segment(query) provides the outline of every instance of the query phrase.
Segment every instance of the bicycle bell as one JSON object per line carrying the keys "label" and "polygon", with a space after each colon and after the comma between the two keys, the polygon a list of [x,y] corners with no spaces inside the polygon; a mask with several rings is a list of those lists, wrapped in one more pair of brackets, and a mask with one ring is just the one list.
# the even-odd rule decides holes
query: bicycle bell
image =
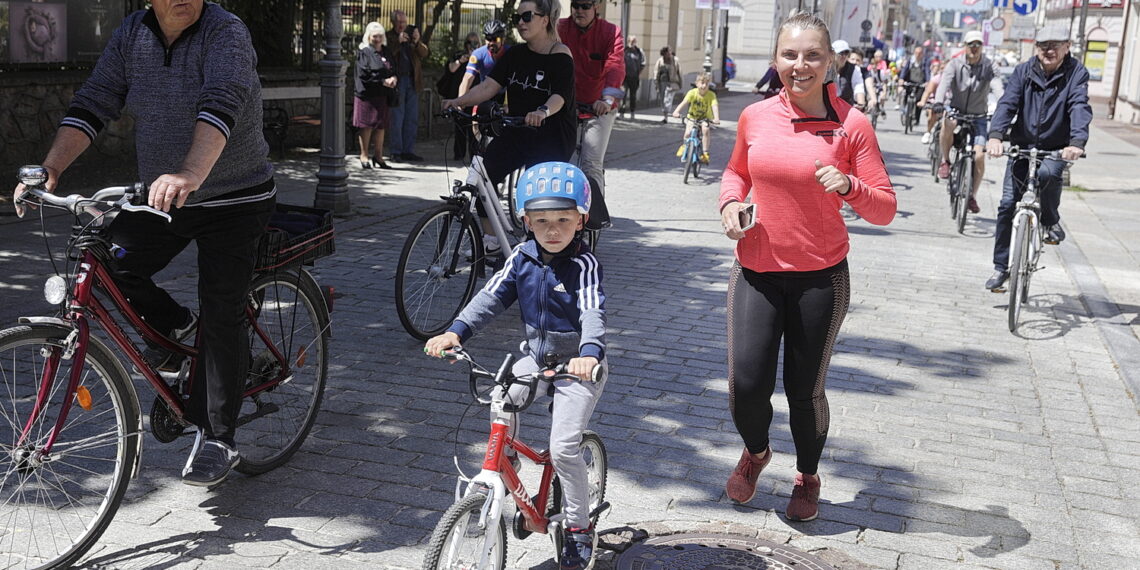
{"label": "bicycle bell", "polygon": [[47,169],[39,165],[27,165],[19,168],[17,177],[20,182],[29,187],[36,187],[41,186],[46,183],[49,177]]}

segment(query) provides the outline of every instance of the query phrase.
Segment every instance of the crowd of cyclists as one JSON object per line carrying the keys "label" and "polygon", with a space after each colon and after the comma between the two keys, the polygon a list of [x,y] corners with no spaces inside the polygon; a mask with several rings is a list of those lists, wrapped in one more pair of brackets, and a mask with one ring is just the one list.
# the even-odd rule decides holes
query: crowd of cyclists
{"label": "crowd of cyclists", "polygon": [[[864,65],[864,54],[841,39],[832,43],[835,56],[834,79],[839,97],[863,111],[871,120],[886,113],[884,101],[893,101],[898,112],[914,112],[913,122],[924,126],[921,144],[936,144],[938,179],[948,179],[951,174],[950,154],[958,128],[958,115],[972,122],[973,140],[961,144],[972,146],[974,157],[968,208],[973,214],[982,211],[975,197],[983,181],[986,159],[1002,157],[1006,145],[1060,152],[1060,159],[1047,159],[1039,172],[1045,243],[1056,245],[1066,237],[1058,212],[1065,165],[1083,155],[1093,113],[1088,101],[1088,70],[1070,54],[1070,32],[1063,26],[1049,25],[1036,30],[1033,56],[1020,63],[1009,74],[1002,74],[999,60],[1007,57],[986,46],[981,31],[966,31],[960,44],[927,43],[913,47],[908,54],[893,61],[885,60],[883,50],[873,50]],[[1008,261],[1012,214],[1023,192],[1028,160],[1009,160],[1002,182],[1002,197],[997,212],[993,258],[994,272],[984,287],[1000,293],[1009,277]],[[769,97],[779,92],[779,87],[772,88],[770,73],[760,80],[752,91]],[[913,109],[904,104],[909,94],[916,100]]]}

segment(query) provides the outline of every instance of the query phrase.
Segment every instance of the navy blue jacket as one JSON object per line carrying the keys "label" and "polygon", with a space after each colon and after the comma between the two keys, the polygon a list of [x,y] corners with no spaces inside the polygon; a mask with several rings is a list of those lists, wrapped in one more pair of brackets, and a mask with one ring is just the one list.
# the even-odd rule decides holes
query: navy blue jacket
{"label": "navy blue jacket", "polygon": [[580,356],[592,356],[602,361],[605,351],[605,295],[601,286],[602,274],[598,261],[588,247],[580,240],[575,240],[547,264],[543,260],[535,240],[531,239],[516,246],[500,271],[496,273],[463,310],[448,330],[455,333],[464,342],[517,300],[526,334],[527,350],[536,361],[541,363],[545,354],[553,351],[563,361]]}
{"label": "navy blue jacket", "polygon": [[1069,146],[1084,148],[1088,140],[1092,113],[1088,98],[1089,73],[1086,68],[1068,54],[1061,65],[1052,75],[1047,77],[1038,58],[1019,64],[1011,75],[990,122],[989,138],[1005,140],[1020,147],[1031,147],[1046,150],[1057,150]]}

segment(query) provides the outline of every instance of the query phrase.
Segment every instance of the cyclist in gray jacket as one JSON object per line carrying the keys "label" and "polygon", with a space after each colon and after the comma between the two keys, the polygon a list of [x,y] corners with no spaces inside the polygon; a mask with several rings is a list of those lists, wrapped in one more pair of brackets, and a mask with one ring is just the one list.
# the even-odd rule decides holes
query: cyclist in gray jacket
{"label": "cyclist in gray jacket", "polygon": [[[129,15],[113,35],[86,83],[77,91],[43,164],[49,172],[48,189],[54,189],[62,173],[93,141],[106,124],[119,118],[125,107],[134,116],[139,177],[149,188],[149,205],[172,214],[169,223],[149,213],[120,212],[110,227],[113,241],[127,252],[116,264],[112,277],[137,311],[154,328],[174,340],[192,342],[199,327],[199,355],[187,417],[198,426],[198,436],[182,474],[185,483],[209,487],[222,482],[239,459],[234,437],[248,365],[248,336],[243,322],[245,298],[256,260],[257,243],[274,208],[276,191],[266,143],[262,134],[261,93],[249,31],[239,19],[216,4],[199,1],[152,0],[152,8]],[[201,320],[153,282],[152,277],[192,241],[197,243],[199,276],[198,291]],[[154,368],[170,368],[173,355],[153,346],[143,354]]]}
{"label": "cyclist in gray jacket", "polygon": [[[937,89],[935,101],[940,102],[946,101],[950,108],[965,114],[982,115],[987,113],[989,95],[993,87],[1000,89],[1000,80],[994,62],[983,53],[983,37],[980,31],[970,31],[965,34],[966,51],[964,55],[952,58],[946,65]],[[985,171],[985,147],[988,122],[985,117],[973,119],[974,137],[969,143],[975,153],[974,170],[968,208],[973,214],[980,211],[975,196],[982,182]],[[949,155],[954,143],[954,136],[958,121],[944,114],[940,137],[941,162],[938,171],[938,176],[945,179],[950,177]]]}

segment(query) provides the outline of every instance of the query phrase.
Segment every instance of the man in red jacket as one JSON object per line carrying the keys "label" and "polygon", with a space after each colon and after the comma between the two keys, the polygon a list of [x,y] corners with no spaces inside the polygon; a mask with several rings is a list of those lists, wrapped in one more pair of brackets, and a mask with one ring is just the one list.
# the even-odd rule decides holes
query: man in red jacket
{"label": "man in red jacket", "polygon": [[590,106],[595,116],[579,127],[586,130],[582,142],[580,166],[597,188],[594,199],[597,204],[591,212],[591,226],[605,227],[609,225],[608,213],[598,212],[597,205],[604,205],[603,200],[605,183],[603,177],[604,159],[612,129],[617,115],[616,111],[624,94],[622,87],[625,76],[624,44],[620,27],[597,16],[598,4],[591,0],[572,0],[570,17],[559,20],[557,30],[561,39],[573,53],[575,72],[575,98],[578,103]]}

